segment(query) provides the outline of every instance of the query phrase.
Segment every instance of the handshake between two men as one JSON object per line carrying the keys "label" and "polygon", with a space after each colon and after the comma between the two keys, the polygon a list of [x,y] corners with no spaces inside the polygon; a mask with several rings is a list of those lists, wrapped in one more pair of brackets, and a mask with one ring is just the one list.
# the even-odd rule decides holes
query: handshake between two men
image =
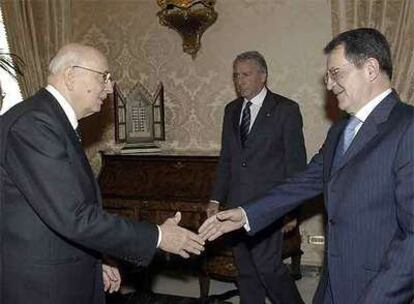
{"label": "handshake between two men", "polygon": [[[189,258],[191,254],[200,255],[204,248],[206,240],[212,241],[225,233],[241,228],[246,222],[240,208],[225,211],[212,215],[205,221],[199,229],[199,235],[179,226],[181,219],[181,213],[177,212],[174,217],[168,218],[164,223],[159,226],[161,233],[161,239],[159,247],[163,251],[179,255],[184,258]],[[121,277],[118,268],[104,263],[103,268],[103,274],[104,290],[110,293],[119,290],[121,283]]]}
{"label": "handshake between two men", "polygon": [[167,219],[160,227],[162,236],[159,248],[164,251],[180,255],[184,258],[188,258],[192,254],[199,255],[204,250],[205,240],[212,241],[224,234],[241,228],[246,222],[245,216],[240,208],[238,208],[220,212],[209,217],[205,221],[198,230],[199,234],[194,233],[178,225],[181,219],[181,215],[178,211],[174,217]]}

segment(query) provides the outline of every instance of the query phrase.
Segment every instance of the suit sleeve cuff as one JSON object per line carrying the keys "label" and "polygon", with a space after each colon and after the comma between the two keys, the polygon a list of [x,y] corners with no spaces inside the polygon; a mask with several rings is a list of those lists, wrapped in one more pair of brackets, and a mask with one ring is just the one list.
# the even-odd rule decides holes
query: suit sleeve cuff
{"label": "suit sleeve cuff", "polygon": [[251,229],[249,223],[249,221],[247,215],[245,211],[242,207],[238,207],[242,212],[243,216],[245,220],[245,225],[244,223],[243,227],[248,233]]}
{"label": "suit sleeve cuff", "polygon": [[156,225],[158,230],[158,238],[156,248],[159,248],[160,242],[161,244],[162,236],[162,232],[159,225]]}

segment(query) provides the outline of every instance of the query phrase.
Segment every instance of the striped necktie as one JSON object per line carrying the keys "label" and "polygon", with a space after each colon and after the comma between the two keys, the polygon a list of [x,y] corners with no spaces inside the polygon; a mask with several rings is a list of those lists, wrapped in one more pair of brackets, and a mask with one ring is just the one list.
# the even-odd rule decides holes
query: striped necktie
{"label": "striped necktie", "polygon": [[244,147],[245,142],[249,133],[251,117],[250,107],[252,103],[251,101],[248,101],[245,106],[243,110],[242,117],[240,125],[240,136],[242,147]]}
{"label": "striped necktie", "polygon": [[75,132],[78,138],[79,142],[82,142],[82,138],[81,133],[79,128],[78,126],[75,130]]}

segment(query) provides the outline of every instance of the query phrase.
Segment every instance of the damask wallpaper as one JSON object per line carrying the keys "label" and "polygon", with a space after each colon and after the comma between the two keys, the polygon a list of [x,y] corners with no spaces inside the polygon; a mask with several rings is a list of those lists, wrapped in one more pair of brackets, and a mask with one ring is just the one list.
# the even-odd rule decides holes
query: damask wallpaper
{"label": "damask wallpaper", "polygon": [[[237,54],[249,50],[258,50],[266,57],[269,68],[268,85],[270,89],[297,101],[300,105],[304,121],[304,129],[308,159],[318,150],[324,139],[331,118],[335,118],[335,106],[326,95],[322,80],[325,64],[322,48],[331,38],[331,19],[327,0],[217,0],[216,9],[219,19],[203,34],[202,45],[195,59],[182,51],[181,39],[175,31],[160,25],[156,14],[159,9],[155,0],[116,0],[84,1],[76,0],[72,2],[73,40],[95,46],[106,54],[116,81],[123,91],[127,92],[139,81],[153,92],[161,80],[164,84],[165,92],[166,142],[160,143],[164,149],[218,153],[220,148],[221,128],[224,106],[236,97],[232,81],[232,61]],[[101,113],[84,123],[85,130],[94,129],[94,138],[88,142],[88,153],[95,169],[99,170],[99,150],[116,148],[114,141],[113,115],[110,102]],[[308,235],[323,235],[321,215],[310,217],[301,227],[304,238],[304,264],[320,265],[322,257],[322,246],[311,245],[306,242]]]}

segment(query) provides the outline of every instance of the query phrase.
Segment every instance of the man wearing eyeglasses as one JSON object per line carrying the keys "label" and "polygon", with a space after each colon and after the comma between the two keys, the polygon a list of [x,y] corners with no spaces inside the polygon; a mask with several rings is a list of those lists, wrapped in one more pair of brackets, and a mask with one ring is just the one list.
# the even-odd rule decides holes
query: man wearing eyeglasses
{"label": "man wearing eyeglasses", "polygon": [[362,28],[341,33],[324,48],[327,59],[326,87],[337,97],[339,108],[349,113],[350,117],[332,126],[319,153],[313,157],[306,170],[288,179],[261,198],[246,204],[242,208],[225,211],[209,218],[200,229],[201,237],[212,240],[225,233],[243,227],[251,234],[257,233],[303,201],[323,192],[327,215],[325,256],[323,271],[313,304],[391,304],[414,303],[414,108],[401,102],[396,92],[391,89],[392,65],[390,49],[385,37],[376,29]]}
{"label": "man wearing eyeglasses", "polygon": [[100,111],[102,104],[113,88],[105,57],[94,48],[77,44],[71,44],[62,48],[52,60],[49,67],[48,85],[33,96],[9,110],[2,118],[0,128],[0,171],[1,175],[0,236],[1,251],[0,284],[0,302],[6,304],[41,303],[72,304],[104,304],[104,289],[112,291],[119,289],[120,279],[117,269],[101,263],[101,253],[121,258],[139,266],[145,266],[149,264],[157,248],[187,258],[191,254],[199,254],[203,249],[203,242],[197,235],[178,226],[180,219],[179,213],[159,226],[145,222],[137,222],[106,213],[102,209],[99,188],[75,131],[78,125],[78,120]]}

